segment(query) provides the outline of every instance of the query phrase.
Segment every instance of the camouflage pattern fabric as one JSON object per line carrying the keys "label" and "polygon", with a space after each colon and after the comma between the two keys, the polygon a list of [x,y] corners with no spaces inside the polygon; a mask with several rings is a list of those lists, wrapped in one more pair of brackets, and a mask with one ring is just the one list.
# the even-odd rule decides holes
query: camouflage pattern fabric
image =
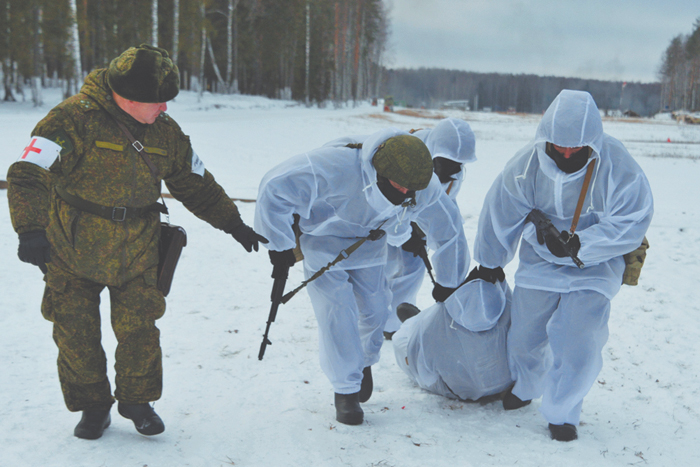
{"label": "camouflage pattern fabric", "polygon": [[[242,223],[237,208],[209,172],[192,168],[193,151],[189,139],[167,114],[161,114],[152,125],[140,124],[116,105],[106,81],[106,69],[93,71],[87,78],[80,93],[62,102],[37,124],[31,135],[52,140],[62,147],[59,157],[48,170],[29,162],[17,161],[8,170],[8,197],[13,228],[19,233],[45,229],[52,249],[46,277],[47,284],[43,307],[44,316],[54,323],[54,337],[59,349],[59,373],[67,405],[72,411],[111,403],[103,353],[100,344],[99,314],[96,310],[100,290],[108,286],[112,302],[112,325],[120,343],[116,358],[117,378],[115,396],[125,402],[153,401],[160,396],[161,360],[158,332],[154,322],[164,311],[164,297],[155,287],[155,269],[158,263],[159,215],[154,212],[142,217],[115,222],[76,209],[58,197],[53,187],[60,186],[70,194],[104,206],[145,207],[159,200],[161,180],[165,182],[171,194],[197,216],[219,229],[229,232]],[[142,144],[159,173],[157,180],[115,121],[120,120]]]}
{"label": "camouflage pattern fabric", "polygon": [[207,170],[203,177],[191,172],[192,150],[189,139],[167,114],[162,114],[153,125],[140,124],[120,109],[114,102],[105,80],[105,70],[97,70],[89,75],[80,93],[57,105],[35,128],[32,135],[46,137],[62,146],[61,155],[48,172],[37,165],[25,162],[15,162],[8,171],[8,196],[13,226],[18,233],[45,229],[52,248],[52,259],[59,262],[62,268],[88,279],[107,285],[118,286],[131,280],[158,263],[157,252],[159,217],[157,213],[124,222],[114,222],[80,211],[61,200],[51,188],[58,184],[71,194],[104,206],[144,207],[157,202],[160,195],[160,180],[154,179],[144,161],[115,123],[115,118],[123,122],[142,144],[172,194],[197,216],[219,229],[229,231],[242,223],[237,208]]}
{"label": "camouflage pattern fabric", "polygon": [[649,242],[645,236],[640,246],[635,250],[623,256],[625,263],[625,269],[623,275],[622,283],[626,285],[634,286],[638,285],[638,280],[640,276],[642,268],[644,264],[646,256],[646,251],[649,247]]}
{"label": "camouflage pattern fabric", "polygon": [[[49,272],[46,277],[47,282],[42,303],[42,315],[54,324],[53,337],[59,349],[58,362],[58,372],[66,406],[72,411],[109,407],[113,402],[106,367],[106,356],[101,344],[100,295],[105,286],[95,282],[75,276],[49,263]],[[155,325],[155,320],[161,317],[165,310],[165,300],[156,287],[156,269],[152,268],[143,275],[119,287],[110,287],[111,322],[118,344],[115,357],[116,383],[115,395],[118,400],[128,403],[143,403],[159,399],[162,391],[162,368],[158,329]]]}

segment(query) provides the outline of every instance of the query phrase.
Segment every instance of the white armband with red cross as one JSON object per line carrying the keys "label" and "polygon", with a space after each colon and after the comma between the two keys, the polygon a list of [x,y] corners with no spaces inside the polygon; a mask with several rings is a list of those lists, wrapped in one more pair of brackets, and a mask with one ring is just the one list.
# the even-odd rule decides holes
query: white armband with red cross
{"label": "white armband with red cross", "polygon": [[62,147],[56,143],[48,139],[39,136],[35,136],[31,138],[29,145],[25,148],[18,160],[19,161],[29,162],[48,170],[58,157],[59,159]]}

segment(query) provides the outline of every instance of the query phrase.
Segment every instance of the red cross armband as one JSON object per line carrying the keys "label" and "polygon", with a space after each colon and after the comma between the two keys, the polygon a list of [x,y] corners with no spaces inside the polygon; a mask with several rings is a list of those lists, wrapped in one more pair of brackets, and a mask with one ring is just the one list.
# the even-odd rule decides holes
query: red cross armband
{"label": "red cross armband", "polygon": [[20,162],[29,162],[48,170],[59,156],[62,149],[60,145],[48,139],[38,136],[34,136],[25,148],[17,161]]}

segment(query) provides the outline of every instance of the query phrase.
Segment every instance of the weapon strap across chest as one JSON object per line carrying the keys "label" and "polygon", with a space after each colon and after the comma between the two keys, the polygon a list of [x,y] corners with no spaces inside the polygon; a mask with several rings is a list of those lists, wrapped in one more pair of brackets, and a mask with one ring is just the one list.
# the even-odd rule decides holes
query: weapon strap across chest
{"label": "weapon strap across chest", "polygon": [[148,167],[154,179],[158,180],[160,174],[158,169],[144,152],[144,147],[141,142],[138,141],[123,123],[116,119],[113,119],[116,123],[129,140],[134,148],[137,152],[142,158]]}
{"label": "weapon strap across chest", "polygon": [[573,235],[577,227],[581,212],[591,179],[594,168],[595,167],[596,159],[592,159],[588,166],[585,176],[580,194],[572,222],[570,230],[570,235]]}
{"label": "weapon strap across chest", "polygon": [[[130,219],[141,217],[153,211],[168,214],[167,207],[162,203],[156,203],[143,207],[104,206],[84,199],[69,193],[61,187],[55,186],[56,192],[63,201],[80,210],[103,218],[109,220],[120,222]],[[153,178],[157,181],[159,180],[159,170],[147,156],[144,151],[144,146],[135,138],[124,124],[115,118],[115,122],[127,137],[136,151],[142,158],[148,167]]]}

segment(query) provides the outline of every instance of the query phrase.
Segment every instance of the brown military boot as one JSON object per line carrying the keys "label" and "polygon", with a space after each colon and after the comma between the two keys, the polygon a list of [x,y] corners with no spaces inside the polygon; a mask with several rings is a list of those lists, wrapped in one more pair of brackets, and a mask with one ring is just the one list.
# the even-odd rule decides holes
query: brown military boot
{"label": "brown military boot", "polygon": [[99,439],[102,435],[105,429],[109,426],[111,421],[110,412],[110,408],[105,409],[91,409],[83,411],[81,420],[76,426],[74,430],[74,436],[79,438],[92,440]]}

